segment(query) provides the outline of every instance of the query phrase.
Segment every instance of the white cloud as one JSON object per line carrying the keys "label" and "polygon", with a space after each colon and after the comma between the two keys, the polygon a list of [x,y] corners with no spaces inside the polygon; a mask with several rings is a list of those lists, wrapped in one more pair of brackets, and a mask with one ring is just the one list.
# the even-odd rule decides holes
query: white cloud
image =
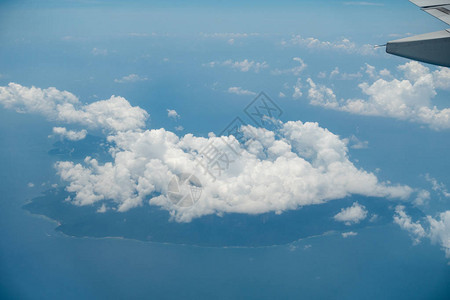
{"label": "white cloud", "polygon": [[31,182],[30,182],[26,185],[30,188],[36,187],[35,186],[35,184]]}
{"label": "white cloud", "polygon": [[444,250],[447,258],[450,258],[450,210],[444,212],[439,214],[439,219],[435,219],[430,216],[427,217],[427,221],[428,221],[430,225],[429,234],[428,234],[432,242],[440,244]]}
{"label": "white cloud", "polygon": [[286,96],[283,92],[279,92],[279,93],[278,97],[281,98],[285,98]]}
{"label": "white cloud", "polygon": [[341,234],[343,238],[347,238],[352,236],[356,236],[359,234],[356,232],[351,231],[349,232],[345,232]]}
{"label": "white cloud", "polygon": [[301,78],[298,78],[296,84],[293,86],[294,92],[292,96],[292,98],[297,99],[302,97],[303,95],[302,90],[303,86],[301,82]]}
{"label": "white cloud", "polygon": [[379,74],[381,75],[379,76],[386,77],[390,77],[392,76],[389,70],[385,69],[381,69],[383,70],[380,70]]}
{"label": "white cloud", "polygon": [[203,37],[208,38],[216,38],[229,39],[246,38],[254,36],[258,36],[261,34],[257,33],[203,33],[199,34]]}
{"label": "white cloud", "polygon": [[[335,69],[330,72],[329,78],[332,79],[349,80],[353,80],[362,78],[364,76],[360,73],[362,72],[351,73],[341,72],[339,68],[340,67],[335,67]],[[327,73],[325,72],[320,72],[317,76],[318,78],[323,79],[327,77]]]}
{"label": "white cloud", "polygon": [[441,89],[450,90],[450,71],[445,68],[440,68],[433,72],[426,67],[416,62],[410,62],[397,67],[403,74],[403,79],[397,79],[387,80],[380,77],[371,66],[367,65],[367,73],[376,80],[372,83],[365,82],[358,85],[363,93],[369,97],[365,100],[361,99],[356,99],[338,100],[333,90],[322,85],[316,85],[310,77],[307,81],[310,86],[308,93],[308,97],[310,104],[324,107],[330,109],[344,111],[355,114],[374,116],[384,116],[428,125],[430,128],[438,130],[450,128],[450,108],[439,109],[431,104],[431,100],[436,94],[436,89]]}
{"label": "white cloud", "polygon": [[244,89],[240,87],[231,87],[227,89],[228,93],[240,95],[256,95],[256,93],[252,91]]}
{"label": "white cloud", "polygon": [[427,202],[431,197],[430,192],[425,190],[420,190],[417,194],[415,201],[414,199],[414,204],[418,206],[425,205]]}
{"label": "white cloud", "polygon": [[325,72],[319,72],[317,76],[318,78],[323,79],[327,77],[327,73]]}
{"label": "white cloud", "polygon": [[306,69],[307,65],[302,59],[298,57],[294,57],[293,60],[294,61],[299,63],[299,65],[289,69],[286,69],[282,70],[276,69],[271,72],[273,75],[292,74],[292,75],[297,76],[305,69]]}
{"label": "white cloud", "polygon": [[53,133],[54,135],[58,135],[62,137],[72,141],[76,141],[81,140],[85,138],[87,134],[87,131],[84,129],[80,131],[67,130],[65,127],[54,127],[53,129]]}
{"label": "white cloud", "polygon": [[[102,164],[88,157],[83,165],[70,162],[58,162],[56,167],[61,178],[69,183],[67,190],[76,194],[72,202],[78,205],[88,205],[100,201],[111,199],[118,207],[119,212],[141,205],[150,199],[150,204],[160,206],[170,211],[177,221],[189,222],[193,218],[209,214],[236,213],[256,214],[273,211],[278,212],[297,208],[301,206],[323,203],[335,199],[340,199],[352,194],[394,198],[407,198],[412,193],[412,189],[406,186],[392,185],[379,182],[374,174],[358,169],[348,160],[346,144],[337,136],[313,123],[303,123],[298,121],[282,124],[281,133],[284,139],[276,140],[274,132],[248,126],[243,128],[246,136],[250,136],[252,132],[258,132],[258,139],[249,144],[239,146],[241,153],[228,168],[215,180],[200,167],[196,160],[202,149],[211,143],[223,151],[229,148],[224,141],[231,145],[237,141],[232,137],[216,137],[212,135],[208,138],[198,137],[188,134],[181,138],[163,129],[137,132],[120,132],[107,139],[116,145],[112,151],[114,161]],[[168,184],[176,173],[195,173],[203,185],[202,198],[192,207],[174,207],[166,196]],[[162,196],[150,198],[156,192]]]}
{"label": "white cloud", "polygon": [[[68,161],[57,162],[55,166],[60,177],[68,183],[66,190],[75,194],[66,200],[77,205],[89,205],[103,201],[110,201],[109,208],[124,211],[148,203],[167,209],[177,221],[188,222],[194,218],[210,214],[237,213],[257,214],[268,212],[281,212],[346,197],[353,194],[368,196],[407,199],[414,192],[410,187],[380,182],[374,174],[355,167],[348,157],[347,142],[315,123],[289,122],[280,125],[278,134],[269,130],[247,126],[242,127],[245,137],[250,141],[240,145],[233,136],[217,138],[213,133],[207,138],[187,134],[181,138],[165,129],[143,130],[148,113],[138,107],[132,107],[125,98],[113,96],[109,99],[84,105],[71,93],[54,89],[28,88],[12,83],[5,87],[0,87],[0,102],[3,106],[22,112],[40,113],[52,120],[68,123],[76,123],[89,127],[106,129],[109,134],[111,162],[101,163],[87,156],[82,164]],[[203,185],[202,198],[192,207],[175,207],[167,197],[168,185],[173,176],[181,173],[195,173]],[[232,163],[217,178],[213,178],[199,166],[197,159],[201,157],[200,152],[212,143],[220,151],[229,151],[229,145],[234,145],[239,155],[233,158]],[[341,212],[337,219],[349,219],[345,222],[356,222],[362,218],[352,214],[364,213],[363,207],[355,203],[355,208]]]}
{"label": "white cloud", "polygon": [[106,49],[93,48],[91,52],[92,54],[98,56],[96,55],[100,55],[104,56],[108,54],[108,50]]}
{"label": "white cloud", "polygon": [[97,209],[97,213],[105,213],[107,210],[107,208],[105,204],[104,203]]}
{"label": "white cloud", "polygon": [[149,79],[146,77],[142,77],[136,74],[131,74],[123,77],[119,79],[114,79],[114,82],[119,83],[137,82],[143,81],[147,81]]}
{"label": "white cloud", "polygon": [[361,205],[357,202],[354,202],[352,206],[341,210],[339,213],[334,216],[335,221],[343,222],[348,226],[352,224],[358,223],[366,218],[367,216],[368,211],[366,210],[365,206]]}
{"label": "white cloud", "polygon": [[369,142],[367,141],[362,141],[358,139],[355,135],[353,135],[346,139],[345,139],[348,143],[352,149],[367,149],[369,145]]}
{"label": "white cloud", "polygon": [[158,36],[158,34],[154,32],[150,33],[142,33],[136,32],[132,32],[128,34],[129,36],[136,37],[154,37]]}
{"label": "white cloud", "polygon": [[308,78],[307,81],[310,87],[308,91],[308,99],[310,100],[310,104],[323,107],[328,108],[336,109],[339,105],[337,101],[336,96],[333,91],[333,90],[323,85],[317,85],[313,82],[311,78]]}
{"label": "white cloud", "polygon": [[424,222],[426,226],[425,228],[419,221],[413,222],[410,216],[407,215],[403,206],[397,206],[396,210],[396,214],[394,217],[394,222],[398,224],[403,229],[407,230],[411,235],[415,244],[419,243],[425,237],[429,238],[432,242],[440,245],[445,252],[446,257],[450,259],[450,210],[440,213],[436,219],[428,215]]}
{"label": "white cloud", "polygon": [[183,131],[184,129],[184,127],[180,125],[178,126],[176,126],[175,129],[177,131]]}
{"label": "white cloud", "polygon": [[242,61],[234,61],[230,59],[222,62],[218,61],[213,61],[209,63],[205,64],[203,64],[203,66],[214,67],[219,66],[230,67],[230,68],[238,70],[242,72],[246,72],[253,71],[257,73],[266,68],[268,68],[268,64],[264,61],[265,62],[258,62],[251,60],[250,62],[247,58]]}
{"label": "white cloud", "polygon": [[180,116],[175,110],[167,109],[169,119],[170,118],[172,118],[176,120],[180,118]]}
{"label": "white cloud", "polygon": [[80,124],[92,128],[97,128],[112,132],[141,128],[145,126],[145,122],[148,116],[146,111],[138,107],[132,107],[128,101],[122,97],[114,96],[107,100],[98,101],[90,104],[82,104],[76,96],[66,91],[60,91],[53,87],[46,89],[42,89],[34,87],[29,88],[13,83],[9,83],[9,85],[0,87],[0,104],[9,109],[13,109],[20,113],[31,113],[40,114],[52,121],[57,121],[72,124]]}
{"label": "white cloud", "polygon": [[438,182],[437,179],[434,178],[429,175],[431,174],[426,174],[425,177],[426,180],[431,183],[433,191],[434,191],[443,196],[447,198],[450,197],[450,193],[448,191],[446,187],[442,182]]}
{"label": "white cloud", "polygon": [[339,68],[337,66],[330,74],[330,78],[332,78],[340,74]]}
{"label": "white cloud", "polygon": [[410,216],[409,216],[404,212],[405,207],[400,205],[395,208],[394,222],[400,226],[403,229],[409,232],[412,236],[415,244],[419,243],[422,238],[426,236],[426,232],[422,226],[419,222],[413,222]]}
{"label": "white cloud", "polygon": [[366,44],[364,45],[358,45],[350,40],[345,38],[339,41],[332,42],[328,41],[322,41],[316,38],[311,37],[307,38],[304,38],[300,35],[293,35],[289,41],[282,41],[282,45],[287,46],[298,46],[305,47],[310,49],[329,50],[340,51],[346,53],[352,54],[367,55],[372,55],[376,53],[376,50],[373,45]]}

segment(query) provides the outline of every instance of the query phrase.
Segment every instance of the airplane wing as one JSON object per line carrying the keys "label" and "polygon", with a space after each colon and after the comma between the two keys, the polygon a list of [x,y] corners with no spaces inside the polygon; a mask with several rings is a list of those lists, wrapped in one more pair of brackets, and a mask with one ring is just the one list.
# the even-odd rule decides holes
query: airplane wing
{"label": "airplane wing", "polygon": [[[389,42],[386,44],[386,52],[395,55],[423,62],[441,66],[450,67],[450,29],[441,31],[419,35]],[[409,0],[418,6],[423,10],[444,22],[450,25],[450,0]]]}
{"label": "airplane wing", "polygon": [[450,25],[450,0],[410,0],[410,1],[418,6],[424,11],[428,13],[442,21]]}

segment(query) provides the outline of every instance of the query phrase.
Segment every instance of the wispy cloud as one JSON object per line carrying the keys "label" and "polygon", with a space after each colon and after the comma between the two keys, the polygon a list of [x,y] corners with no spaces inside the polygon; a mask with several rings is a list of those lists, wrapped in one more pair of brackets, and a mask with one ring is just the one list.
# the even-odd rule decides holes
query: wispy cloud
{"label": "wispy cloud", "polygon": [[201,36],[207,38],[218,38],[227,39],[234,38],[232,39],[241,38],[245,38],[253,36],[258,36],[261,34],[257,33],[200,33]]}
{"label": "wispy cloud", "polygon": [[108,54],[108,50],[107,49],[93,48],[91,52],[92,54],[97,56],[100,55],[104,56]]}
{"label": "wispy cloud", "polygon": [[252,91],[244,89],[241,87],[231,87],[227,89],[228,93],[240,95],[256,95],[256,93]]}
{"label": "wispy cloud", "polygon": [[352,236],[356,236],[359,234],[356,232],[351,231],[349,232],[344,232],[341,234],[343,238],[347,238]]}
{"label": "wispy cloud", "polygon": [[319,39],[312,37],[305,38],[300,35],[293,35],[289,41],[284,40],[280,43],[284,46],[298,46],[305,47],[311,49],[330,50],[339,51],[351,54],[367,55],[371,55],[375,54],[377,50],[375,49],[373,45],[365,44],[363,45],[359,45],[352,41],[346,38],[341,39],[343,40],[331,41],[323,41]]}
{"label": "wispy cloud", "polygon": [[230,67],[230,68],[238,70],[242,72],[246,72],[253,71],[256,73],[260,72],[261,70],[269,67],[267,63],[265,61],[261,62],[259,62],[252,60],[245,59],[241,61],[234,61],[230,59],[222,62],[220,61],[213,61],[202,65],[204,66],[213,68],[217,66]]}
{"label": "wispy cloud", "polygon": [[274,75],[293,74],[291,75],[298,76],[305,68],[306,70],[307,65],[302,59],[298,57],[294,57],[292,60],[299,64],[299,65],[293,67],[288,69],[276,69],[271,72]]}
{"label": "wispy cloud", "polygon": [[125,76],[119,79],[115,79],[114,82],[119,83],[136,82],[149,80],[148,79],[147,77],[142,77],[136,74],[131,74],[126,76]]}

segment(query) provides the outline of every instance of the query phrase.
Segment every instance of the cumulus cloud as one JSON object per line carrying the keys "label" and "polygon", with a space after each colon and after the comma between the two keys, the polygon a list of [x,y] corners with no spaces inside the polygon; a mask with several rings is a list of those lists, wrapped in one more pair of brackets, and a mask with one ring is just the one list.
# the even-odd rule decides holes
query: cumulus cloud
{"label": "cumulus cloud", "polygon": [[176,120],[180,118],[180,116],[175,110],[167,109],[169,119],[170,118],[172,118]]}
{"label": "cumulus cloud", "polygon": [[[109,99],[83,105],[74,94],[53,88],[43,89],[25,87],[12,83],[5,87],[0,87],[0,103],[5,107],[21,112],[39,113],[51,120],[103,129],[109,134],[111,161],[104,163],[87,156],[82,164],[64,160],[54,164],[58,174],[67,184],[66,190],[74,194],[66,200],[76,205],[103,204],[108,201],[108,208],[124,211],[147,203],[167,209],[176,221],[187,222],[195,218],[210,214],[237,213],[256,214],[270,212],[278,213],[308,205],[319,204],[353,195],[407,199],[414,191],[409,186],[380,182],[374,174],[358,168],[348,158],[347,142],[315,123],[290,122],[284,123],[279,122],[277,131],[242,125],[243,140],[238,141],[234,136],[217,136],[210,134],[208,138],[187,134],[182,137],[164,129],[142,130],[149,113],[138,107],[132,107],[125,98],[113,96]],[[168,185],[175,175],[191,173],[197,176],[202,185],[202,197],[191,207],[175,206],[168,198]],[[213,178],[199,163],[199,159],[209,158],[204,150],[212,145],[217,151],[225,153],[232,149],[235,154],[218,176]],[[352,207],[344,210],[335,218],[350,222],[356,222],[362,219],[361,214],[368,214],[362,206],[356,203]],[[56,129],[67,134],[67,130]]]}
{"label": "cumulus cloud", "polygon": [[334,217],[335,221],[343,222],[347,225],[349,226],[349,225],[358,223],[363,220],[367,217],[368,212],[365,207],[357,202],[354,202],[352,206],[344,209],[344,208],[337,214]]}
{"label": "cumulus cloud", "polygon": [[[373,68],[369,64],[366,71],[375,81],[371,83],[365,82],[359,84],[359,88],[368,97],[365,99],[344,99],[338,100],[333,90],[323,85],[318,85],[309,77],[307,81],[309,84],[308,97],[310,104],[324,107],[325,108],[343,111],[355,114],[374,116],[384,116],[428,125],[430,128],[438,130],[450,128],[450,108],[439,109],[431,104],[431,99],[437,94],[436,89],[450,90],[450,71],[445,68],[439,68],[432,72],[428,68],[417,62],[409,62],[398,67],[399,71],[404,75],[401,79],[385,79],[378,75]],[[386,71],[382,71],[383,75],[389,75]]]}
{"label": "cumulus cloud", "polygon": [[81,140],[85,138],[87,134],[87,131],[84,129],[80,131],[67,130],[65,127],[54,127],[53,130],[53,134],[61,136],[63,138],[73,141],[77,141]]}
{"label": "cumulus cloud", "polygon": [[430,216],[427,216],[427,221],[429,222],[430,226],[428,235],[432,242],[440,244],[444,250],[447,258],[450,258],[450,211],[446,211],[439,214],[439,218],[435,219]]}
{"label": "cumulus cloud", "polygon": [[395,210],[394,221],[397,224],[403,229],[409,231],[412,236],[413,237],[416,244],[420,242],[421,239],[426,236],[425,230],[419,222],[413,222],[410,216],[408,216],[404,210],[406,208],[403,206],[397,206]]}
{"label": "cumulus cloud", "polygon": [[428,215],[423,222],[423,226],[419,221],[413,222],[411,217],[407,215],[403,206],[396,206],[396,213],[394,216],[394,222],[400,226],[403,229],[409,232],[413,239],[415,244],[419,243],[424,238],[429,238],[432,242],[440,245],[445,252],[447,258],[450,258],[450,210],[438,214],[437,218]]}
{"label": "cumulus cloud", "polygon": [[209,63],[205,64],[202,65],[204,66],[213,67],[220,66],[229,67],[233,69],[235,69],[242,72],[246,72],[253,71],[256,73],[260,72],[261,70],[269,67],[269,66],[265,61],[261,62],[257,62],[252,60],[245,59],[241,61],[234,61],[230,59],[222,62],[218,61],[213,61]]}
{"label": "cumulus cloud", "polygon": [[316,38],[311,37],[305,38],[300,35],[293,35],[290,40],[286,41],[282,41],[282,45],[287,46],[299,46],[311,49],[328,50],[340,51],[346,53],[352,54],[367,55],[372,55],[376,53],[376,50],[373,45],[366,44],[364,45],[358,45],[350,40],[345,38],[341,40],[332,42],[328,41],[322,41]]}
{"label": "cumulus cloud", "polygon": [[294,61],[299,63],[299,65],[295,66],[292,68],[280,70],[281,69],[276,69],[272,71],[273,76],[274,75],[291,74],[295,76],[298,76],[302,71],[306,69],[307,65],[302,59],[298,57],[294,57],[293,60]]}
{"label": "cumulus cloud", "polygon": [[119,83],[126,83],[135,82],[146,81],[149,79],[146,77],[142,77],[136,74],[131,74],[123,77],[119,79],[114,79],[114,82]]}
{"label": "cumulus cloud", "polygon": [[227,89],[228,93],[240,95],[256,95],[256,92],[255,92],[248,90],[244,89],[241,87],[231,87]]}
{"label": "cumulus cloud", "polygon": [[[258,138],[249,143],[239,144],[233,136],[219,137],[212,135],[208,138],[198,137],[188,134],[180,138],[173,133],[162,129],[137,132],[120,132],[108,138],[109,142],[115,145],[111,151],[114,161],[103,164],[88,156],[84,163],[58,162],[56,167],[61,178],[68,182],[67,191],[75,193],[72,203],[79,205],[88,205],[105,200],[112,200],[121,212],[140,205],[147,201],[151,204],[160,206],[170,212],[177,221],[188,222],[194,218],[209,214],[236,213],[255,214],[269,212],[281,212],[307,205],[320,204],[334,199],[338,199],[354,194],[393,198],[408,198],[413,190],[406,186],[388,184],[378,181],[375,175],[355,167],[348,159],[346,143],[327,130],[319,127],[317,123],[303,123],[298,121],[281,124],[280,135],[282,139],[276,139],[273,131],[244,125],[243,130],[245,136],[252,137],[256,132]],[[193,207],[182,207],[174,206],[167,196],[168,184],[175,174],[194,173],[203,185],[202,196]],[[221,151],[229,151],[229,145],[238,145],[240,154],[233,161],[217,178],[212,178],[198,163],[198,158],[203,149],[212,144]]]}
{"label": "cumulus cloud", "polygon": [[65,91],[60,91],[53,87],[42,89],[34,87],[28,88],[15,83],[9,83],[9,85],[0,87],[0,104],[9,109],[13,109],[17,112],[22,113],[31,113],[40,114],[52,121],[57,121],[72,124],[78,124],[92,128],[102,129],[111,132],[128,130],[141,128],[145,126],[145,122],[148,117],[148,113],[144,110],[138,107],[132,107],[128,101],[123,97],[113,96],[110,99],[94,102],[90,104],[82,104],[76,96],[69,92]]}

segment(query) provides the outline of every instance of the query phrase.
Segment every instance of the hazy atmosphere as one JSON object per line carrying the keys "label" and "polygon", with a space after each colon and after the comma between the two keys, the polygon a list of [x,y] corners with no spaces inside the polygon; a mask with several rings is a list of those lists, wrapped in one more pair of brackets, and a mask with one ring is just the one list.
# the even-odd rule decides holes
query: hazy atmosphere
{"label": "hazy atmosphere", "polygon": [[10,299],[449,299],[450,289],[450,69],[387,54],[384,45],[393,40],[450,28],[407,0],[358,2],[354,1],[108,1],[98,0],[36,1],[0,1],[0,299]]}

